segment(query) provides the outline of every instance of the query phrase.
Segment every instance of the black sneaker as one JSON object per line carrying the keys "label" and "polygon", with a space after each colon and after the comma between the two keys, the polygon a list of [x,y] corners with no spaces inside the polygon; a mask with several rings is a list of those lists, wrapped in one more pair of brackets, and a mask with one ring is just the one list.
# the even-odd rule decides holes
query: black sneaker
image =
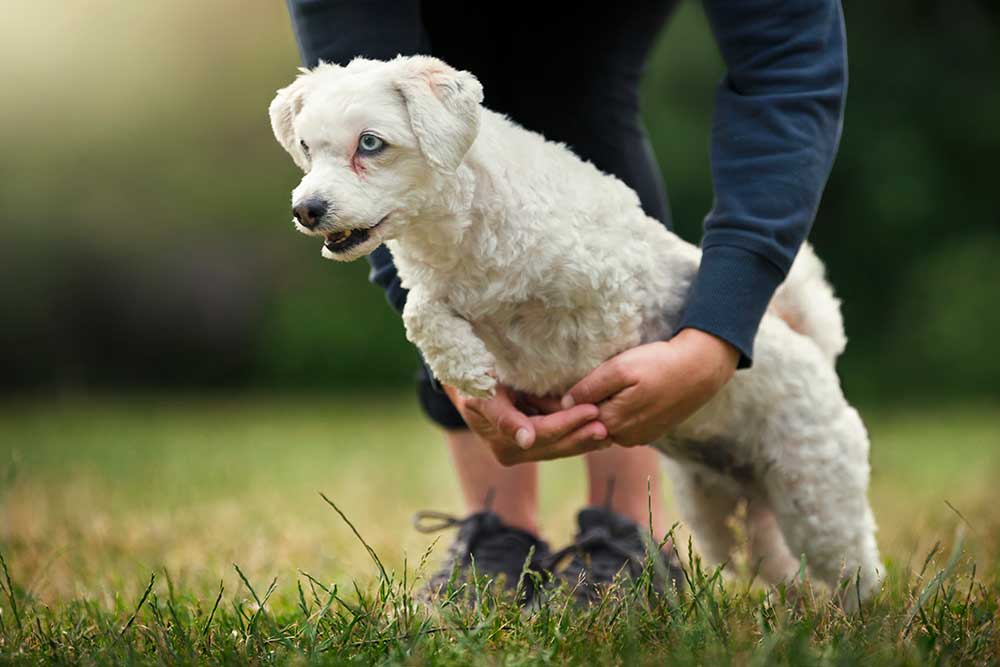
{"label": "black sneaker", "polygon": [[444,565],[428,580],[419,597],[426,601],[432,601],[450,581],[461,582],[472,574],[474,565],[476,575],[496,579],[506,590],[515,591],[525,571],[521,588],[521,603],[526,605],[531,603],[536,593],[536,578],[532,574],[542,574],[541,562],[549,556],[550,550],[547,543],[532,534],[505,524],[498,515],[490,511],[481,511],[462,518],[438,512],[422,511],[414,516],[414,525],[418,531],[426,533],[457,527],[458,533],[448,550]]}
{"label": "black sneaker", "polygon": [[[579,529],[573,543],[551,555],[545,563],[558,581],[565,582],[579,602],[588,603],[597,600],[618,575],[634,579],[640,576],[646,564],[647,553],[643,529],[634,521],[603,507],[588,507],[579,512],[577,518]],[[660,552],[663,568],[655,564],[652,572],[654,588],[661,592],[673,587],[680,590],[684,583],[684,574],[671,550],[670,555]],[[561,571],[554,570],[568,556],[573,557]]]}

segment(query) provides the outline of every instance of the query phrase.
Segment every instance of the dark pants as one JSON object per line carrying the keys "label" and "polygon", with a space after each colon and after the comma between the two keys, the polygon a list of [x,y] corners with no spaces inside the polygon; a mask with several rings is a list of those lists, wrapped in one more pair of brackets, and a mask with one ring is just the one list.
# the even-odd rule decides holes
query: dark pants
{"label": "dark pants", "polygon": [[[399,54],[429,54],[476,75],[484,87],[484,105],[553,140],[566,143],[576,154],[625,182],[637,192],[646,213],[670,226],[666,193],[639,114],[639,84],[647,57],[675,2],[671,0],[648,1],[629,0],[591,5],[537,2],[532,4],[372,0],[287,0],[303,62],[312,68],[321,60],[345,65],[356,56],[387,60]],[[425,368],[417,385],[421,403],[430,418],[447,429],[461,428],[465,425],[446,395],[434,389]],[[391,261],[388,252],[373,253],[373,263]]]}

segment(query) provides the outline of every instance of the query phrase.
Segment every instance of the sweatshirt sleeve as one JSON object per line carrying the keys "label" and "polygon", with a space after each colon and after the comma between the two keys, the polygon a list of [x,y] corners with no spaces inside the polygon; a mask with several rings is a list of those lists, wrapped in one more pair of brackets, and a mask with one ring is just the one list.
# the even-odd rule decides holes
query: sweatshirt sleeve
{"label": "sweatshirt sleeve", "polygon": [[390,251],[383,245],[379,245],[367,258],[370,265],[369,281],[383,289],[387,300],[391,306],[398,314],[402,314],[407,295],[407,290],[403,288]]}
{"label": "sweatshirt sleeve", "polygon": [[847,58],[843,15],[839,0],[704,0],[706,13],[727,70],[717,88],[711,134],[711,162],[714,196],[713,208],[705,219],[701,264],[678,329],[695,328],[723,338],[741,352],[741,368],[751,366],[755,334],[773,293],[786,275],[797,252],[811,228],[836,153],[841,132],[847,83]]}

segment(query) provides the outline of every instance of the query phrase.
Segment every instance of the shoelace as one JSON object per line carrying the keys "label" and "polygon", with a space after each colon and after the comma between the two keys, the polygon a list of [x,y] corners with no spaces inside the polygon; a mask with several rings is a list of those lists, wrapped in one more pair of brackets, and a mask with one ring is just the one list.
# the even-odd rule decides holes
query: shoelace
{"label": "shoelace", "polygon": [[[459,534],[448,550],[448,559],[453,566],[457,561],[465,561],[470,555],[474,556],[477,563],[490,571],[499,568],[507,570],[512,574],[514,564],[519,569],[523,563],[510,564],[510,555],[513,550],[522,549],[527,553],[541,544],[537,539],[522,531],[508,526],[486,511],[474,513],[465,517],[460,517],[442,512],[423,510],[414,514],[414,527],[418,532],[430,533],[459,527]],[[487,519],[492,516],[496,522],[493,526],[486,525]],[[538,555],[532,555],[532,562],[538,562]]]}
{"label": "shoelace", "polygon": [[428,533],[438,532],[450,528],[463,526],[477,519],[479,514],[474,514],[464,517],[459,517],[447,513],[429,510],[422,510],[415,513],[413,520],[414,529],[419,532],[427,534]]}
{"label": "shoelace", "polygon": [[[451,514],[430,510],[421,510],[416,512],[413,518],[414,529],[422,533],[429,533],[436,532],[453,527],[460,527],[477,520],[486,513],[490,511],[495,497],[495,490],[492,486],[487,491],[484,501],[484,509],[480,511],[461,518]],[[438,522],[429,525],[422,523],[425,519]]]}
{"label": "shoelace", "polygon": [[610,578],[627,565],[631,564],[640,568],[644,566],[644,561],[628,550],[620,546],[605,526],[597,526],[589,530],[570,544],[552,554],[543,560],[544,569],[551,570],[569,554],[574,552],[581,558],[598,548],[606,550],[621,558],[620,565],[612,572],[595,572],[598,576]]}
{"label": "shoelace", "polygon": [[[447,553],[448,569],[458,563],[463,562],[470,556],[479,541],[483,520],[486,514],[482,512],[471,514],[465,517],[460,517],[442,512],[427,510],[417,511],[413,518],[414,529],[424,534],[442,531],[452,528],[459,528],[459,533],[455,540],[449,547]],[[493,550],[487,547],[485,556],[490,559]]]}
{"label": "shoelace", "polygon": [[[628,550],[620,546],[607,527],[598,525],[589,529],[570,544],[541,561],[545,570],[550,571],[570,553],[576,553],[580,562],[573,561],[566,571],[575,570],[577,575],[587,567],[582,560],[588,553],[598,549],[604,549],[621,558],[616,567],[599,561],[596,568],[592,559],[588,567],[600,579],[611,579],[624,567],[631,565],[641,568],[644,566],[644,561]],[[611,475],[607,480],[605,508],[610,513],[616,479]]]}

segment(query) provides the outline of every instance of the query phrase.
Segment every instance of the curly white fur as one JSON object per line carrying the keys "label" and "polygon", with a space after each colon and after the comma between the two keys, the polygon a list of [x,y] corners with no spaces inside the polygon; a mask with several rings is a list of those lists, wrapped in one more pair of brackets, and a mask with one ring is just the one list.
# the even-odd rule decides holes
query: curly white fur
{"label": "curly white fur", "polygon": [[[292,199],[320,198],[332,209],[316,227],[299,231],[329,237],[345,230],[360,231],[361,244],[340,251],[326,243],[323,256],[350,261],[386,242],[409,294],[403,316],[407,332],[439,380],[473,396],[491,396],[497,381],[536,395],[559,394],[605,360],[632,346],[671,336],[699,264],[700,251],[643,214],[635,192],[566,149],[481,106],[482,90],[476,78],[431,57],[398,58],[385,63],[358,59],[346,67],[324,64],[303,74],[271,103],[271,117],[276,137],[306,172]],[[861,419],[843,396],[833,363],[845,344],[840,308],[816,255],[806,245],[776,295],[756,337],[754,368],[739,372],[712,401],[654,445],[665,452],[682,513],[707,558],[726,560],[732,547],[727,522],[739,499],[750,499],[753,545],[763,575],[772,583],[793,577],[803,553],[814,576],[831,585],[856,576],[863,597],[876,587],[881,569],[868,500],[868,438]],[[358,155],[357,137],[372,131],[388,143],[378,155]]]}

